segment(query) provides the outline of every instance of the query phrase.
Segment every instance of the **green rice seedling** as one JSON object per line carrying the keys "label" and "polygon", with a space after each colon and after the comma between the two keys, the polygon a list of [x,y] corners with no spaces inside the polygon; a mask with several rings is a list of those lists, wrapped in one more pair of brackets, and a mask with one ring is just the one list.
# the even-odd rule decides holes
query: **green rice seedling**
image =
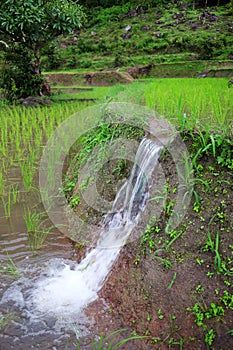
{"label": "green rice seedling", "polygon": [[12,321],[17,319],[17,315],[13,313],[9,313],[3,314],[1,312],[0,317],[0,331],[4,328],[11,324]]}
{"label": "green rice seedling", "polygon": [[15,275],[19,274],[19,271],[16,265],[12,259],[7,252],[8,261],[4,266],[3,264],[1,271],[0,269],[0,273],[10,275]]}
{"label": "green rice seedling", "polygon": [[5,192],[5,185],[4,181],[5,183],[2,171],[0,169],[0,195],[1,197],[4,196]]}
{"label": "green rice seedling", "polygon": [[10,189],[8,189],[7,194],[4,196],[2,196],[2,202],[4,210],[5,217],[9,219],[11,215],[11,207],[12,203],[11,198],[11,193]]}
{"label": "green rice seedling", "polygon": [[[228,268],[226,263],[221,257],[221,255],[219,251],[219,232],[217,232],[215,236],[215,241],[211,236],[211,234],[209,228],[207,231],[207,240],[204,247],[203,246],[203,251],[208,252],[206,251],[211,251],[214,255],[214,259],[213,264],[215,269],[218,274],[223,274],[227,276],[233,276],[232,269]],[[216,215],[215,215],[211,218],[210,223],[211,223]]]}
{"label": "green rice seedling", "polygon": [[0,315],[0,331],[6,324],[4,316]]}
{"label": "green rice seedling", "polygon": [[32,189],[32,184],[35,171],[35,168],[33,163],[29,161],[28,162],[26,161],[20,163],[20,167],[22,175],[24,187],[26,191],[30,191],[31,187]]}
{"label": "green rice seedling", "polygon": [[1,198],[5,216],[9,219],[11,216],[11,211],[12,205],[16,203],[18,199],[19,189],[18,191],[18,186],[16,183],[15,185],[11,185],[6,188],[7,192],[2,195]]}
{"label": "green rice seedling", "polygon": [[162,79],[151,82],[146,86],[144,86],[145,93],[144,93],[146,104],[150,108],[154,109],[159,113],[163,115],[176,125],[182,127],[183,117],[184,113],[186,116],[186,122],[189,129],[193,129],[226,130],[233,119],[233,93],[227,88],[226,79],[212,78],[200,80],[201,79],[185,78],[186,79],[177,78],[173,79]]}
{"label": "green rice seedling", "polygon": [[40,213],[38,213],[34,210],[32,210],[28,208],[24,213],[23,217],[25,222],[27,231],[28,239],[28,243],[32,250],[33,251],[40,249],[46,238],[51,231],[54,226],[47,227],[45,224],[47,220],[46,215],[44,212]]}
{"label": "green rice seedling", "polygon": [[12,199],[12,203],[14,204],[17,203],[18,200],[19,190],[18,184],[15,184],[10,187]]}

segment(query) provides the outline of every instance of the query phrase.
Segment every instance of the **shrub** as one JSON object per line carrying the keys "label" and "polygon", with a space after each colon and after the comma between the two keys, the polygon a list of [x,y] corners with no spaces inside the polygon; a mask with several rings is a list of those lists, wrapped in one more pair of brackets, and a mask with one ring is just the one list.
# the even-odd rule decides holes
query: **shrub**
{"label": "shrub", "polygon": [[[21,98],[25,98],[29,96],[39,95],[42,87],[43,79],[40,75],[35,75],[35,72],[33,71],[31,63],[32,59],[30,52],[26,48],[19,45],[7,50],[5,57],[5,64],[3,68],[0,85],[3,90],[4,97],[11,102]],[[27,77],[27,79],[24,78]]]}

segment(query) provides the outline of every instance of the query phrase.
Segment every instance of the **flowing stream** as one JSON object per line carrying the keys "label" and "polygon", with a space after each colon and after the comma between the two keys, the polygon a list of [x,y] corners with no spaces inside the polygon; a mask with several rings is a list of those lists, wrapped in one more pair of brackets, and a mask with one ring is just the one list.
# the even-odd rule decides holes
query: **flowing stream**
{"label": "flowing stream", "polygon": [[149,138],[144,138],[140,143],[129,179],[123,184],[117,194],[111,210],[103,219],[103,226],[95,247],[89,251],[79,264],[72,260],[59,257],[54,257],[40,261],[33,257],[25,258],[19,263],[20,277],[10,282],[3,281],[0,290],[3,296],[0,302],[0,315],[14,314],[13,321],[15,328],[13,333],[14,341],[10,340],[12,334],[7,331],[0,335],[0,345],[3,340],[4,347],[0,349],[25,349],[25,342],[28,337],[36,341],[26,348],[46,349],[46,339],[43,347],[40,343],[40,336],[55,334],[52,349],[62,349],[58,339],[64,333],[64,329],[73,331],[75,326],[84,336],[87,329],[86,325],[92,321],[85,316],[85,310],[89,304],[98,299],[98,293],[103,285],[122,247],[127,241],[133,229],[137,224],[148,200],[152,173],[156,166],[162,147]]}

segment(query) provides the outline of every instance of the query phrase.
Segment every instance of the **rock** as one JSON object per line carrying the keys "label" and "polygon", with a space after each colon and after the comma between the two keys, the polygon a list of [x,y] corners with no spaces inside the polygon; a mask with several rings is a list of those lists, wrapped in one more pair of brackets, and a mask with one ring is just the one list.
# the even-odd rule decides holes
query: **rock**
{"label": "rock", "polygon": [[208,71],[204,71],[200,73],[200,75],[199,73],[197,77],[199,78],[203,78],[207,77],[208,73]]}
{"label": "rock", "polygon": [[162,24],[165,23],[161,20],[156,20],[155,23],[158,24]]}
{"label": "rock", "polygon": [[215,22],[219,21],[219,18],[215,15],[211,15],[213,16],[209,17],[209,21],[211,22]]}
{"label": "rock", "polygon": [[144,25],[139,29],[142,31],[148,31],[149,30],[149,26],[148,25]]}
{"label": "rock", "polygon": [[138,66],[127,68],[126,71],[128,73],[134,78],[137,78],[141,76],[147,76],[149,75],[152,68],[153,68],[153,64],[152,63],[146,66]]}
{"label": "rock", "polygon": [[24,106],[29,107],[36,107],[40,105],[51,105],[52,103],[52,101],[41,97],[31,96],[28,97],[23,99],[22,98],[19,102]]}
{"label": "rock", "polygon": [[93,36],[97,34],[95,31],[91,31],[90,35]]}
{"label": "rock", "polygon": [[138,14],[143,13],[145,12],[142,5],[140,4],[138,4],[136,8],[136,11]]}
{"label": "rock", "polygon": [[75,34],[78,33],[79,30],[77,29],[73,29],[71,33],[71,34]]}
{"label": "rock", "polygon": [[183,11],[187,9],[188,3],[189,2],[184,2],[179,8],[180,11]]}
{"label": "rock", "polygon": [[207,10],[205,10],[201,16],[203,18],[209,18],[211,15],[211,13]]}
{"label": "rock", "polygon": [[134,80],[132,76],[127,72],[123,72],[106,70],[107,71],[95,72],[90,72],[85,75],[85,78],[88,85],[97,86],[110,86],[121,83],[122,84],[128,84],[133,82]]}
{"label": "rock", "polygon": [[131,10],[126,14],[130,17],[136,17],[137,15],[137,11],[135,10]]}
{"label": "rock", "polygon": [[233,84],[233,78],[229,80],[228,84],[228,88],[230,88]]}
{"label": "rock", "polygon": [[132,26],[130,25],[127,26],[123,29],[127,32],[131,30],[132,28]]}
{"label": "rock", "polygon": [[181,12],[177,12],[177,13],[173,15],[173,19],[179,19],[183,17],[183,14]]}
{"label": "rock", "polygon": [[132,36],[132,34],[128,33],[124,33],[126,34],[121,35],[122,39],[125,40],[129,40]]}
{"label": "rock", "polygon": [[198,23],[192,23],[190,29],[194,31],[198,29],[199,25]]}

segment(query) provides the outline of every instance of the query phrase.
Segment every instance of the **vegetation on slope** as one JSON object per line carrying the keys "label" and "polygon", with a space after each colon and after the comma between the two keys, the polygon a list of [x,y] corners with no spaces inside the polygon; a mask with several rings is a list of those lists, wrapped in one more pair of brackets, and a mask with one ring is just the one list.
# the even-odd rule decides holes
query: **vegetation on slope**
{"label": "vegetation on slope", "polygon": [[58,46],[51,45],[44,58],[44,70],[61,69],[99,69],[114,68],[155,63],[201,60],[231,60],[233,56],[232,48],[233,40],[233,17],[229,6],[212,6],[214,2],[209,2],[211,7],[195,7],[193,1],[186,2],[180,1],[146,2],[142,6],[132,2],[116,5],[109,8],[96,7],[87,9],[87,20],[82,30],[74,30],[72,35],[60,38]]}

